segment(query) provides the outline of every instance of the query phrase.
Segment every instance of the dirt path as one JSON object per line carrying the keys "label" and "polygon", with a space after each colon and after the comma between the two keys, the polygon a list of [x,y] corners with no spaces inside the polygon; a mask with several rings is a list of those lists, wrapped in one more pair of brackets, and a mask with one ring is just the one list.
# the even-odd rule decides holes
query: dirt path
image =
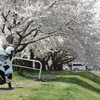
{"label": "dirt path", "polygon": [[34,82],[19,82],[15,84],[12,83],[12,88],[8,88],[8,85],[7,84],[1,85],[0,86],[0,91],[3,91],[12,90],[16,88],[21,88],[29,86],[36,86],[41,84],[41,82],[36,82],[32,81]]}
{"label": "dirt path", "polygon": [[16,84],[12,84],[12,87],[16,88],[17,87],[22,87],[31,86],[35,86],[40,84],[40,82],[19,82]]}
{"label": "dirt path", "polygon": [[[22,87],[32,86],[41,85],[42,82],[48,82],[51,77],[55,77],[53,75],[49,75],[45,76],[45,75],[40,78],[42,79],[36,79],[36,81],[22,81],[14,83],[12,81],[12,85],[13,89],[18,88],[24,88]],[[7,90],[13,90],[11,89],[9,89],[7,84],[3,84],[5,85],[0,85],[0,91]],[[56,76],[56,75],[55,74],[55,76]],[[33,77],[32,78],[33,80]]]}

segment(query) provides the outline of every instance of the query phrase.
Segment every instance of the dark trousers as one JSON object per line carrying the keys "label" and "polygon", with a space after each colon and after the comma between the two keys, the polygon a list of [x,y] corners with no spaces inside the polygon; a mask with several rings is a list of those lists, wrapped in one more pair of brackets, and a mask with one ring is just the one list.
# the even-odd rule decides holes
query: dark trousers
{"label": "dark trousers", "polygon": [[5,77],[5,73],[1,71],[0,72],[0,84],[4,84],[6,81]]}

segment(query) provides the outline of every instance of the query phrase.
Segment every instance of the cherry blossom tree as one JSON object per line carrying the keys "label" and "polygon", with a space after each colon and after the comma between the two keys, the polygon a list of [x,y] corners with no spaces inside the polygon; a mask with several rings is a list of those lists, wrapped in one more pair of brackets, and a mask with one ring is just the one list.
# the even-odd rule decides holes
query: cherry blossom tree
{"label": "cherry blossom tree", "polygon": [[[100,61],[99,53],[100,49],[99,42],[99,15],[100,17],[99,10],[97,10],[97,9],[99,5],[99,1],[97,0],[1,0],[0,3],[0,35],[7,41],[3,43],[6,45],[11,44],[15,45],[16,53],[20,52],[26,48],[27,47],[31,48],[32,49],[36,52],[35,55],[39,54],[41,56],[42,54],[44,58],[49,54],[47,53],[52,53],[53,58],[55,54],[55,59],[54,63],[62,62],[67,61],[71,61],[75,59],[76,57],[76,60],[82,61],[88,64],[95,65],[99,65]],[[69,60],[68,56],[70,56],[67,54],[71,54],[71,60]],[[67,51],[66,53],[65,55],[65,51]],[[45,42],[48,41],[48,43]]]}

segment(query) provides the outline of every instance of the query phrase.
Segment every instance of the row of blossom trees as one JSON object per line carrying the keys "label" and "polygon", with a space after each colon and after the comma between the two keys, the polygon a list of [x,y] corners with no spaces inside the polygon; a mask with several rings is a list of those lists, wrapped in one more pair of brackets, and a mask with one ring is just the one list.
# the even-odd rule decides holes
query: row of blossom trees
{"label": "row of blossom trees", "polygon": [[60,69],[55,67],[60,65],[60,64],[72,61],[75,59],[79,60],[88,64],[95,65],[99,65],[99,59],[100,61],[99,53],[100,49],[99,42],[99,12],[96,7],[98,7],[99,1],[97,0],[1,0],[0,3],[0,34],[5,41],[5,42],[1,43],[5,46],[9,46],[7,45],[13,44],[17,53],[19,53],[28,47],[30,49],[34,51],[34,55],[39,58],[41,58],[41,61],[46,63],[43,65],[46,65],[50,67],[47,67],[52,69],[48,63],[50,59],[52,62],[51,66],[54,66],[53,70]]}

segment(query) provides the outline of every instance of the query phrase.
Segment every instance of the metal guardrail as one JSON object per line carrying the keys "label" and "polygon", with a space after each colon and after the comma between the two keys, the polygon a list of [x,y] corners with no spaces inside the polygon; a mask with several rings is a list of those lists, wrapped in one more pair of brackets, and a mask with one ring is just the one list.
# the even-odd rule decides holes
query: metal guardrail
{"label": "metal guardrail", "polygon": [[[11,61],[13,67],[14,66],[24,68],[28,69],[39,70],[39,74],[38,79],[42,78],[41,77],[42,65],[42,63],[40,61],[36,60],[29,59],[16,57],[13,57]],[[39,69],[34,67],[37,67],[35,66],[30,67],[28,66],[24,66],[17,64],[13,64],[13,62],[15,59],[27,61],[30,61],[34,63],[39,63],[40,64],[40,68]]]}

